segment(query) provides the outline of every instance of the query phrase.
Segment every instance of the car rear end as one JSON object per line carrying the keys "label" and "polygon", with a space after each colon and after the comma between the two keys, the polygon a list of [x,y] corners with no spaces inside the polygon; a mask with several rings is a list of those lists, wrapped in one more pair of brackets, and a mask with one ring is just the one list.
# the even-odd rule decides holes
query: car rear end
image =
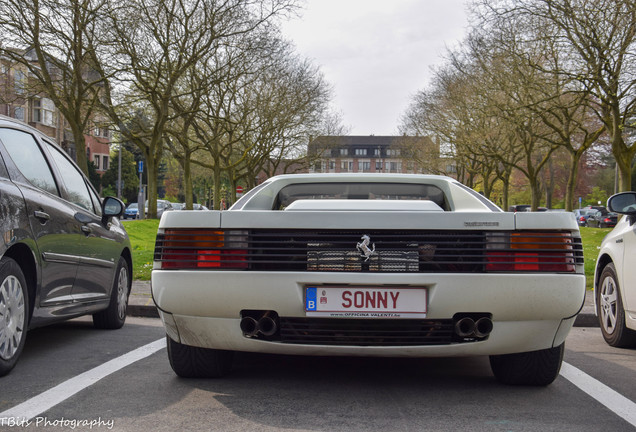
{"label": "car rear end", "polygon": [[170,339],[189,346],[226,350],[311,355],[436,356],[493,355],[541,350],[562,344],[584,302],[585,287],[581,241],[576,220],[569,214],[539,213],[332,211],[227,211],[165,214],[159,227],[152,278],[153,296]]}

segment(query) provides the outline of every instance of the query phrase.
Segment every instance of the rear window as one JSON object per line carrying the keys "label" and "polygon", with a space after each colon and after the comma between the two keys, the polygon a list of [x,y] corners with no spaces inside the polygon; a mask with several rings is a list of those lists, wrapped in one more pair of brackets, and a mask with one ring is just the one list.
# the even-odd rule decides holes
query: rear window
{"label": "rear window", "polygon": [[308,183],[288,185],[280,190],[274,204],[274,210],[282,210],[298,199],[358,199],[381,200],[430,200],[446,211],[449,210],[444,194],[441,189],[433,185],[409,183],[344,183],[331,182],[327,183]]}

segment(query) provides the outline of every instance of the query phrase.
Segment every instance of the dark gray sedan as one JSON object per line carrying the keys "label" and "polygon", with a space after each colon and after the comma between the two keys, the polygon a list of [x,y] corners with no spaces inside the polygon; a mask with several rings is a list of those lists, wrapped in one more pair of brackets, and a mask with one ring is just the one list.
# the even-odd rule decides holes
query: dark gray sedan
{"label": "dark gray sedan", "polygon": [[0,228],[2,235],[0,246],[0,376],[7,374],[15,365],[25,344],[27,330],[62,320],[90,314],[96,328],[113,329],[122,327],[125,320],[132,273],[131,247],[127,234],[118,219],[124,211],[123,202],[111,197],[102,200],[83,174],[63,150],[49,138],[29,126],[0,115]]}

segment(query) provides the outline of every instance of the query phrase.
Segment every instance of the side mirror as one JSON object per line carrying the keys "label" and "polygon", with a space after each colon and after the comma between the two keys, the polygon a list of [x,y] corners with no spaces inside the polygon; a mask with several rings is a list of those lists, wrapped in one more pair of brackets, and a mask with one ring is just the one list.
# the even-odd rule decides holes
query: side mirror
{"label": "side mirror", "polygon": [[106,222],[109,218],[116,217],[121,217],[125,210],[125,206],[122,201],[114,197],[108,197],[103,200],[102,206],[103,222]]}
{"label": "side mirror", "polygon": [[607,206],[609,210],[618,213],[623,214],[628,216],[629,218],[630,225],[636,221],[636,192],[622,192],[624,193],[619,193],[612,196],[608,199]]}
{"label": "side mirror", "polygon": [[610,197],[607,204],[609,210],[615,212],[623,214],[636,214],[636,192],[624,192],[622,193],[616,194]]}

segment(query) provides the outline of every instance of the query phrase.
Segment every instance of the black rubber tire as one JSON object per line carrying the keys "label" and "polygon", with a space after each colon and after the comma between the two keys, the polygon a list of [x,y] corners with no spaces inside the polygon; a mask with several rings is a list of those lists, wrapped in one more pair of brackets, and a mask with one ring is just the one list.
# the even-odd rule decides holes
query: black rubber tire
{"label": "black rubber tire", "polygon": [[[618,281],[615,267],[613,263],[609,263],[602,271],[597,288],[595,291],[596,299],[597,314],[602,334],[605,340],[610,346],[617,347],[631,347],[636,346],[636,331],[627,328],[625,321],[625,312],[623,306],[620,287]],[[616,299],[610,302],[610,298]],[[611,322],[613,318],[616,322]]]}
{"label": "black rubber tire", "polygon": [[115,273],[114,278],[113,285],[111,293],[110,302],[107,308],[97,313],[93,314],[93,323],[96,328],[101,329],[119,329],[124,325],[126,317],[126,312],[131,286],[131,279],[127,261],[122,257],[120,257]]}
{"label": "black rubber tire", "polygon": [[562,363],[564,352],[564,343],[559,346],[538,351],[526,352],[502,355],[496,355],[490,356],[490,362],[493,373],[500,382],[509,385],[546,386],[552,383],[558,376]]}
{"label": "black rubber tire", "polygon": [[233,351],[228,351],[202,348],[185,345],[174,341],[167,335],[167,348],[170,364],[174,372],[179,376],[185,378],[219,378],[227,375],[231,371],[233,356]]}
{"label": "black rubber tire", "polygon": [[0,376],[5,376],[14,368],[23,350],[25,344],[29,319],[29,299],[27,285],[23,272],[15,260],[3,256],[0,260]]}

